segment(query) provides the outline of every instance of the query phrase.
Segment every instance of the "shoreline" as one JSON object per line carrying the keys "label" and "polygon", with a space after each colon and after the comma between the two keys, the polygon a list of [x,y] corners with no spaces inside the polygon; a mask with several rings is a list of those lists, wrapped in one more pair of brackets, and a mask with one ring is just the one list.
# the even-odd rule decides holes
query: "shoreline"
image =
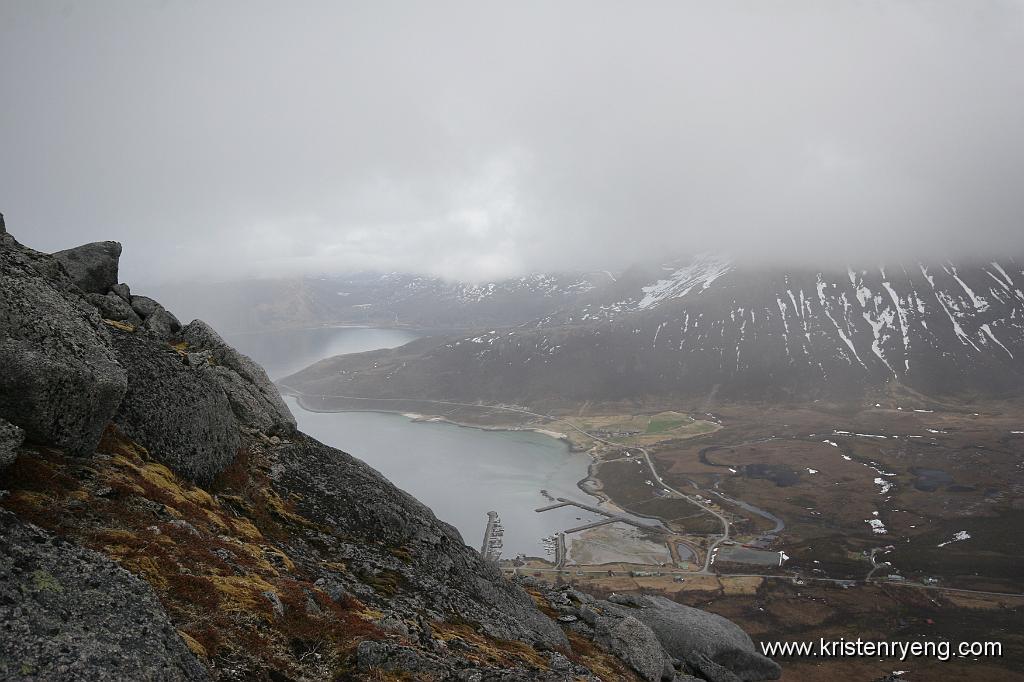
{"label": "shoreline", "polygon": [[[566,446],[567,453],[587,454],[590,458],[585,476],[576,482],[576,488],[586,496],[595,499],[597,507],[604,507],[613,513],[658,521],[664,528],[668,522],[660,517],[635,514],[624,509],[603,492],[603,482],[594,474],[598,460],[590,451],[576,448],[568,435],[551,429],[530,427],[508,427],[471,424],[456,421],[441,415],[429,415],[420,413],[396,410],[374,409],[348,409],[338,410],[309,408],[305,405],[301,396],[288,394],[284,397],[292,397],[300,408],[310,412],[322,414],[357,412],[399,415],[414,423],[438,423],[465,428],[496,432],[534,432],[561,442]],[[543,558],[537,557],[540,561],[548,561]]]}
{"label": "shoreline", "polygon": [[415,423],[442,423],[463,428],[469,428],[488,431],[523,432],[534,432],[562,442],[567,446],[570,452],[586,452],[588,451],[576,448],[567,434],[542,427],[520,426],[500,426],[460,422],[442,415],[434,415],[398,410],[376,409],[319,409],[306,405],[303,401],[303,397],[290,394],[283,395],[295,399],[299,406],[306,411],[320,414],[354,412],[363,412],[398,415],[406,418]]}

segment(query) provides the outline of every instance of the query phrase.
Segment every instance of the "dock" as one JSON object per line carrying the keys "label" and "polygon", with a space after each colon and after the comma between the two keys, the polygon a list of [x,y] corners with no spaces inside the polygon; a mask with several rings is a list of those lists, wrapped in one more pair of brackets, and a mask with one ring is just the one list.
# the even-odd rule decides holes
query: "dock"
{"label": "dock", "polygon": [[587,530],[596,527],[620,521],[629,522],[622,518],[610,517],[562,531],[564,534],[568,534]]}
{"label": "dock", "polygon": [[535,512],[539,513],[549,511],[554,509],[571,505],[573,503],[562,501],[535,509]]}
{"label": "dock", "polygon": [[645,530],[657,532],[665,532],[662,528],[655,526],[642,524],[624,516],[614,514],[595,506],[580,502],[559,497],[555,503],[536,509],[538,513],[566,506],[574,506],[605,518],[563,531],[564,534],[577,532],[615,522],[622,522]]}
{"label": "dock", "polygon": [[481,556],[487,560],[496,561],[500,559],[503,544],[502,539],[504,532],[497,511],[490,511],[486,513],[488,518],[486,525],[480,552]]}

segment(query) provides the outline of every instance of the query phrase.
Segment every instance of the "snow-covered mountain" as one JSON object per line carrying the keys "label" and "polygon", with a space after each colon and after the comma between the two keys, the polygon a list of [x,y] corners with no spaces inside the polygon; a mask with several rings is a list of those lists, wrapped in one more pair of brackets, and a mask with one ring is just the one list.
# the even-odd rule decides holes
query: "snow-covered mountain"
{"label": "snow-covered mountain", "polygon": [[[440,396],[467,399],[527,400],[550,397],[578,400],[709,393],[739,397],[792,396],[844,396],[895,382],[921,391],[947,394],[967,391],[1000,394],[1019,391],[1024,373],[1024,276],[1020,259],[1004,258],[985,263],[914,263],[833,271],[808,269],[752,268],[707,255],[657,268],[588,279],[586,287],[558,288],[559,295],[536,299],[534,310],[547,310],[526,325],[514,318],[471,334],[422,340],[403,349],[324,361],[288,381],[310,392],[398,396]],[[482,299],[493,294],[485,287]]]}

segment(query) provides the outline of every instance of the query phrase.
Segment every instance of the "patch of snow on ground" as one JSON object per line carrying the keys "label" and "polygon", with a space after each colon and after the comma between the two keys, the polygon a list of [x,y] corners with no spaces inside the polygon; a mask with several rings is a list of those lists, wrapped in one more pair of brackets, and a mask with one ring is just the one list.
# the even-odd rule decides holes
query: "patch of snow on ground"
{"label": "patch of snow on ground", "polygon": [[818,470],[811,468],[807,468],[808,473],[813,475],[814,474],[818,473]]}
{"label": "patch of snow on ground", "polygon": [[[887,534],[887,530],[881,520],[877,518],[874,518],[865,520],[871,527],[873,533],[878,534]],[[873,512],[873,513],[877,514],[877,512]]]}
{"label": "patch of snow on ground", "polygon": [[873,482],[881,487],[880,494],[887,494],[892,487],[892,483],[880,477],[876,477]]}
{"label": "patch of snow on ground", "polygon": [[951,539],[947,541],[938,544],[937,547],[943,547],[952,543],[966,540],[971,539],[971,535],[967,531],[963,530],[955,533]]}

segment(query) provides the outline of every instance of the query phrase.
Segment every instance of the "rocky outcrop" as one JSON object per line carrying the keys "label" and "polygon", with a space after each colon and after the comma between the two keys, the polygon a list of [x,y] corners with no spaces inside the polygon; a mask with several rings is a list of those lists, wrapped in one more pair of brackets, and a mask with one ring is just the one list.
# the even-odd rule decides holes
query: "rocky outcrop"
{"label": "rocky outcrop", "polygon": [[146,317],[141,327],[145,331],[156,337],[163,339],[168,339],[181,329],[181,325],[176,317],[162,306],[158,306],[155,310]]}
{"label": "rocky outcrop", "polygon": [[110,337],[96,311],[70,291],[74,286],[53,258],[27,249],[6,234],[0,236],[0,368],[0,416],[25,430],[27,439],[55,445],[77,455],[86,455],[92,452],[104,428],[117,409],[126,388],[126,375],[113,353]]}
{"label": "rocky outcrop", "polygon": [[126,301],[115,293],[111,292],[104,295],[96,293],[85,293],[85,299],[95,307],[102,318],[127,323],[137,327],[143,321]]}
{"label": "rocky outcrop", "polygon": [[691,675],[714,682],[748,682],[779,679],[781,673],[780,666],[759,653],[750,638],[736,625],[723,617],[679,604],[663,597],[613,594],[606,600],[598,600],[576,590],[549,593],[548,598],[570,628],[588,637],[629,664],[642,678],[649,681],[686,679]]}
{"label": "rocky outcrop", "polygon": [[711,682],[731,682],[779,679],[781,668],[759,652],[749,636],[734,623],[718,615],[680,604],[660,596],[628,596],[617,601],[630,607],[629,613],[653,631],[669,655],[688,664]]}
{"label": "rocky outcrop", "polygon": [[163,341],[128,331],[112,330],[113,343],[117,359],[127,372],[128,380],[127,390],[113,421],[129,437],[145,447],[157,459],[182,476],[195,482],[208,483],[234,459],[241,444],[239,429],[230,402],[221,387],[215,368],[207,364],[193,364]]}
{"label": "rocky outcrop", "polygon": [[[353,570],[335,575],[325,573],[322,578],[374,605],[387,606],[409,613],[422,613],[435,620],[463,619],[477,623],[482,632],[499,639],[524,641],[544,649],[567,647],[565,633],[549,618],[541,613],[523,589],[505,580],[497,567],[466,546],[457,530],[438,520],[429,509],[361,461],[300,434],[294,442],[280,446],[275,452],[277,483],[297,494],[296,511],[305,517],[325,520],[331,529],[330,535],[319,538],[336,560],[345,561]],[[394,585],[388,596],[366,588],[366,583]],[[295,546],[294,555],[312,554]]]}
{"label": "rocky outcrop", "polygon": [[24,441],[24,431],[18,427],[0,418],[0,473],[16,459],[18,449]]}
{"label": "rocky outcrop", "polygon": [[120,243],[112,241],[91,243],[54,253],[53,257],[62,265],[78,288],[87,293],[106,294],[118,281],[118,265],[122,248]]}
{"label": "rocky outcrop", "polygon": [[217,378],[228,397],[239,421],[244,425],[269,434],[287,435],[295,431],[296,421],[275,387],[262,367],[224,342],[217,332],[201,320],[195,320],[180,331],[179,338],[185,342],[190,353],[199,353],[211,360]]}
{"label": "rocky outcrop", "polygon": [[59,681],[84,680],[140,680],[197,681],[210,679],[205,668],[201,665],[172,626],[149,585],[125,571],[108,558],[96,552],[80,548],[38,528],[21,522],[11,513],[0,508],[0,628],[0,678]]}

